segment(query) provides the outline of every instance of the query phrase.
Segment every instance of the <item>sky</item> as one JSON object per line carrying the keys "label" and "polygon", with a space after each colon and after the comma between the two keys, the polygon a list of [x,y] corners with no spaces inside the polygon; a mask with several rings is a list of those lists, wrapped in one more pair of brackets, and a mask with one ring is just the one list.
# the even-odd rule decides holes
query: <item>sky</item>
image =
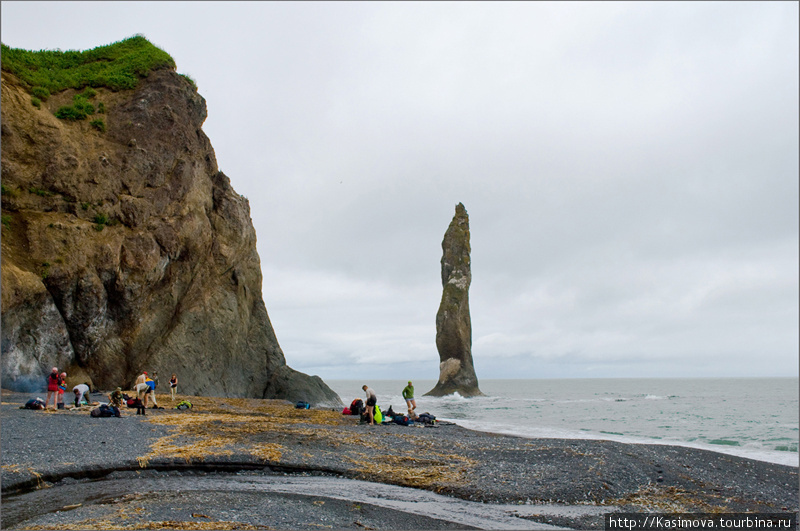
{"label": "sky", "polygon": [[438,373],[435,319],[441,296],[441,241],[460,201],[470,214],[472,283],[469,293],[473,337],[472,354],[478,378],[682,377],[798,376],[799,267],[798,2],[54,2],[1,2],[2,43],[16,48],[85,50],[140,34],[175,58],[178,72],[193,77],[209,109],[203,128],[235,190],[249,199],[263,273],[263,297],[288,365],[324,379],[437,379]]}

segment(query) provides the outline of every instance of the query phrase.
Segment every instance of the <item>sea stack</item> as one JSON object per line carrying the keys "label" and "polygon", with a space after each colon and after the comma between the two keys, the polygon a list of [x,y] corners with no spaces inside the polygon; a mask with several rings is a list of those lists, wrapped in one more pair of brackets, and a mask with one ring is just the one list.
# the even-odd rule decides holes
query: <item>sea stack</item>
{"label": "sea stack", "polygon": [[425,396],[443,396],[457,392],[463,396],[479,396],[483,394],[479,389],[471,352],[471,324],[469,308],[468,291],[471,283],[469,218],[464,205],[459,203],[442,242],[443,254],[441,261],[441,269],[443,293],[436,319],[436,343],[440,358],[440,375],[436,386]]}

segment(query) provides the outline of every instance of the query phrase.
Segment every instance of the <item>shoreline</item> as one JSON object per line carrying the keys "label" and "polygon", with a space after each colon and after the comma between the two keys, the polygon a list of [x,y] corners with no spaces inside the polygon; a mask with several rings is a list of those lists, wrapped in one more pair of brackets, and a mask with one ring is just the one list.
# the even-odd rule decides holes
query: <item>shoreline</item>
{"label": "shoreline", "polygon": [[[35,411],[18,409],[32,395],[2,391],[2,494],[7,501],[64,487],[73,492],[127,474],[140,486],[163,475],[177,476],[188,484],[196,473],[219,474],[219,481],[230,481],[233,475],[320,474],[421,490],[469,502],[497,505],[576,507],[596,507],[595,514],[517,515],[532,526],[546,523],[567,528],[603,528],[603,520],[597,511],[619,509],[629,512],[798,512],[798,468],[696,449],[662,445],[636,445],[600,440],[532,439],[475,431],[456,425],[440,425],[434,428],[358,425],[356,419],[330,410],[298,410],[286,401],[197,397],[186,397],[196,406],[191,410],[148,410],[146,417],[137,416],[134,409],[123,410],[123,418],[92,418],[84,411]],[[86,529],[86,517],[100,505],[90,505],[57,514]],[[204,502],[203,513],[223,522],[228,507],[211,499]],[[164,493],[137,500],[152,522]],[[160,406],[172,406],[168,395],[158,395]],[[446,528],[447,523],[424,521],[420,525]],[[391,529],[378,512],[372,521]]]}
{"label": "shoreline", "polygon": [[798,452],[788,451],[750,450],[742,446],[735,446],[704,444],[678,440],[649,439],[641,437],[589,432],[585,435],[581,433],[574,436],[565,433],[561,435],[545,435],[527,434],[518,430],[506,429],[498,424],[496,429],[486,428],[470,424],[480,424],[480,422],[466,419],[458,419],[442,418],[445,420],[471,430],[523,438],[534,439],[592,440],[603,440],[634,445],[650,445],[673,446],[701,450],[774,464],[793,467],[800,467],[800,456]]}
{"label": "shoreline", "polygon": [[[790,410],[779,421],[795,426],[794,432],[767,436],[762,429],[751,435],[745,425],[730,426],[730,430],[705,430],[702,424],[708,422],[713,425],[724,420],[715,417],[688,429],[662,430],[653,428],[674,427],[676,420],[669,417],[670,413],[680,414],[680,409],[698,405],[694,393],[707,387],[722,389],[729,387],[728,383],[720,387],[720,382],[739,382],[743,388],[758,383],[780,382],[779,389],[795,402],[786,407],[796,407],[798,377],[789,377],[717,378],[627,378],[481,379],[482,389],[486,396],[466,399],[457,394],[442,398],[422,397],[421,408],[430,408],[438,417],[474,430],[529,438],[610,440],[627,444],[665,444],[706,450],[778,464],[798,467],[797,413]],[[626,426],[620,417],[624,412],[617,408],[641,402],[645,407],[659,405],[648,420],[661,416],[657,422],[673,426],[659,426],[656,422]],[[567,412],[568,423],[553,417],[558,408],[571,408],[577,403],[579,409],[585,404],[590,404],[586,414],[591,414],[593,402],[595,412],[601,410],[608,423],[584,422]],[[396,395],[385,391],[400,389],[405,380],[371,379],[379,397],[379,403],[403,402]],[[360,387],[360,380],[327,380],[339,394],[347,394]],[[487,411],[515,407],[522,410],[522,420],[509,419],[501,411],[497,418],[489,418]],[[432,387],[436,380],[415,380],[416,384],[423,390]],[[757,412],[744,418],[759,419],[761,426],[778,419],[759,417]],[[747,402],[734,398],[729,407],[737,409]],[[540,411],[540,418],[524,413],[531,408]],[[474,401],[484,404],[477,407],[461,407]],[[630,413],[648,414],[646,410]],[[558,385],[558,392],[554,394],[554,384]],[[571,390],[562,393],[562,387]]]}

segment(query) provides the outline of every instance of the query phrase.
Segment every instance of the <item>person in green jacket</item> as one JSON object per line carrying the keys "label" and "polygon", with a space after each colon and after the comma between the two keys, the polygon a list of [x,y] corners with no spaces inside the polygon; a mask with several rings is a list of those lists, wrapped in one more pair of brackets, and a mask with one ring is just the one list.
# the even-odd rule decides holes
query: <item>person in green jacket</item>
{"label": "person in green jacket", "polygon": [[414,388],[411,381],[409,381],[407,386],[403,389],[402,394],[406,402],[408,409],[409,413],[416,409],[416,405],[414,397]]}

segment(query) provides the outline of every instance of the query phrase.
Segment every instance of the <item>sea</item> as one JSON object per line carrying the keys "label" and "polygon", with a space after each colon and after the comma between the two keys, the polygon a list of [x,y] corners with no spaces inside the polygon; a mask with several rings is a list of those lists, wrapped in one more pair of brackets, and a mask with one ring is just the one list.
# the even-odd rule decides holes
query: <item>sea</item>
{"label": "sea", "polygon": [[[532,438],[596,439],[638,444],[662,444],[697,448],[785,465],[798,466],[798,436],[800,417],[798,401],[799,378],[779,378],[601,379],[505,379],[479,380],[479,387],[485,396],[467,398],[456,394],[443,397],[423,396],[435,386],[436,380],[414,380],[417,413],[429,412],[440,420],[450,421],[469,429]],[[325,380],[347,406],[355,398],[365,398],[361,386],[367,384],[376,392],[381,410],[407,411],[401,393],[408,380],[377,380]]]}

